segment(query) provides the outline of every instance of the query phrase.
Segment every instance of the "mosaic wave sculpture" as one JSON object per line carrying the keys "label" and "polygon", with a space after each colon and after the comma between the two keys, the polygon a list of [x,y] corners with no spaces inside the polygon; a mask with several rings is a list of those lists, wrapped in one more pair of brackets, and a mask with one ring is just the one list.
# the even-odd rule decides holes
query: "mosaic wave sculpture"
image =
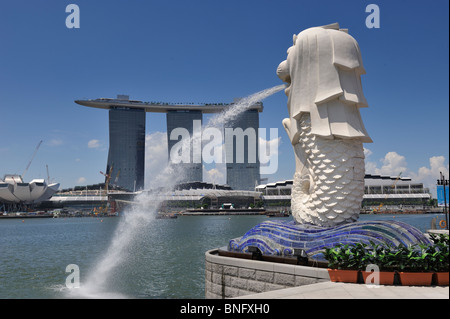
{"label": "mosaic wave sculpture", "polygon": [[240,238],[232,239],[229,243],[228,249],[231,251],[243,252],[247,252],[249,246],[257,246],[261,251],[263,255],[288,256],[292,256],[295,249],[304,249],[310,259],[324,261],[323,252],[326,247],[333,247],[339,243],[343,244],[366,243],[387,244],[395,246],[403,245],[426,244],[431,244],[430,240],[418,229],[406,223],[395,221],[360,221],[339,226],[333,227],[325,227],[302,224],[297,224],[293,221],[267,221],[257,225]]}

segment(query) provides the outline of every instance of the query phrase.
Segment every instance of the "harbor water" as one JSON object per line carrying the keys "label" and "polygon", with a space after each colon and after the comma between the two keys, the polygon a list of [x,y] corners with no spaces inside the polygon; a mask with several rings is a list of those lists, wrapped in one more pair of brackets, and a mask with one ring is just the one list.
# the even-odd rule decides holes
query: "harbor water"
{"label": "harbor water", "polygon": [[[79,295],[72,293],[79,288],[67,289],[66,278],[71,274],[65,270],[68,265],[78,265],[81,288],[85,278],[99,270],[94,269],[109,247],[121,217],[97,218],[92,217],[74,218],[12,219],[0,220],[0,298],[75,298],[82,297],[105,298],[175,298],[179,299],[204,298],[204,255],[207,250],[227,245],[229,240],[240,236],[257,224],[270,218],[265,216],[181,216],[175,219],[153,219],[142,233],[127,249],[124,259],[108,279],[108,294],[98,295]],[[445,219],[444,214],[421,214],[419,215],[361,215],[359,220],[380,220],[393,219],[405,222],[424,231],[430,228],[431,218],[438,216],[437,220]]]}

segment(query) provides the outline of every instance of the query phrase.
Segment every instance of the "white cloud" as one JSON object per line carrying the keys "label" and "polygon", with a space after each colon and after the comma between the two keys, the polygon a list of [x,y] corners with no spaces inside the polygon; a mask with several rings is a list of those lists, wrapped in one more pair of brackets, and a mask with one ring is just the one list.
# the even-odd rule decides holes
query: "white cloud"
{"label": "white cloud", "polygon": [[100,146],[100,141],[96,139],[93,139],[89,141],[88,144],[88,148],[99,148]]}
{"label": "white cloud", "polygon": [[442,173],[448,180],[449,176],[449,164],[445,165],[445,156],[432,156],[429,160],[430,167],[420,167],[417,173],[411,172],[410,174],[413,179],[422,182],[431,189],[435,189],[437,179],[440,178],[440,173]]}
{"label": "white cloud", "polygon": [[78,177],[77,184],[84,184],[86,182],[86,178],[84,177],[80,177],[79,179]]}
{"label": "white cloud", "polygon": [[264,137],[259,137],[259,159],[261,164],[260,169],[260,174],[274,174],[278,171],[278,166],[279,146],[281,142],[281,137],[277,136],[273,138],[271,134],[271,139],[267,141]]}
{"label": "white cloud", "polygon": [[[167,132],[154,132],[146,135],[145,168],[145,172],[146,187],[149,187],[156,178],[161,178],[161,174],[167,166],[168,162],[168,157]],[[215,143],[212,145],[217,147],[217,151],[219,152],[218,158],[222,157],[222,163],[214,162],[207,165],[208,166],[203,165],[203,181],[211,183],[222,184],[226,184],[226,165],[224,162],[225,157],[224,154],[220,154],[221,151],[225,151],[224,143]],[[265,147],[267,158],[269,158],[269,164],[266,164],[266,171],[271,169],[276,171],[278,164],[278,156],[279,152],[278,147],[281,142],[281,137],[271,135],[268,141],[261,137],[259,139],[259,145],[261,150]]]}
{"label": "white cloud", "polygon": [[226,184],[226,164],[222,163],[223,164],[217,163],[216,163],[214,168],[209,169],[208,171],[204,165],[203,168],[203,179],[205,182],[217,184]]}
{"label": "white cloud", "polygon": [[[270,157],[274,156],[278,156],[279,152],[278,151],[279,146],[281,142],[281,136],[279,137],[274,137],[269,140],[266,139],[262,137],[259,137],[259,146],[261,150],[261,151],[265,151]],[[265,146],[265,150],[263,150],[264,145]]]}
{"label": "white cloud", "polygon": [[367,174],[387,175],[392,176],[398,176],[401,172],[404,177],[408,176],[412,178],[412,180],[417,182],[422,183],[434,193],[436,181],[439,177],[441,171],[448,179],[449,173],[449,164],[445,164],[446,160],[445,156],[434,156],[429,159],[429,167],[424,166],[419,168],[417,172],[409,170],[407,166],[407,162],[405,157],[395,152],[388,152],[384,158],[380,159],[381,167],[378,167],[376,162],[368,160],[368,157],[373,153],[369,150],[365,148],[366,159],[365,166]]}
{"label": "white cloud", "polygon": [[379,170],[379,174],[382,175],[398,176],[401,173],[403,173],[407,171],[407,163],[405,157],[395,152],[388,152],[382,160],[383,165]]}
{"label": "white cloud", "polygon": [[370,149],[364,148],[364,149],[364,154],[367,159],[372,153],[373,155],[373,153]]}
{"label": "white cloud", "polygon": [[388,152],[383,159],[379,159],[382,165],[379,169],[376,162],[370,161],[368,159],[373,152],[365,148],[364,151],[366,158],[365,164],[366,172],[369,174],[385,175],[394,176],[398,176],[401,172],[403,176],[407,170],[407,163],[405,157],[395,152]]}
{"label": "white cloud", "polygon": [[165,132],[155,132],[146,135],[145,144],[145,175],[146,184],[151,183],[151,180],[158,176],[166,167],[168,163],[168,156],[167,133]]}
{"label": "white cloud", "polygon": [[49,147],[50,146],[59,146],[63,144],[63,140],[59,138],[56,138],[51,140],[48,142]]}

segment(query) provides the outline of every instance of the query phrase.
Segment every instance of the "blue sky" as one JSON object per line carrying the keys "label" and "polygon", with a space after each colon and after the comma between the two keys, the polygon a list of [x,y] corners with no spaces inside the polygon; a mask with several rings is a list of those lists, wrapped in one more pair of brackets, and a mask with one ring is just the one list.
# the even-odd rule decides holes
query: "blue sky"
{"label": "blue sky", "polygon": [[[61,183],[61,187],[99,183],[104,177],[98,172],[105,170],[108,146],[108,114],[104,110],[82,107],[72,101],[81,98],[114,97],[118,94],[128,94],[133,99],[148,101],[187,102],[227,102],[282,83],[275,74],[277,65],[286,58],[286,50],[292,43],[292,35],[310,27],[338,22],[359,42],[367,75],[362,76],[363,89],[370,108],[362,110],[362,117],[374,143],[365,144],[367,173],[411,176],[431,186],[441,170],[448,175],[449,133],[449,4],[446,0],[424,1],[305,1],[231,0],[223,1],[203,0],[125,1],[47,0],[43,1],[5,1],[0,4],[0,117],[1,124],[0,147],[0,174],[23,172],[40,140],[44,141],[25,176],[25,180],[48,177],[44,166],[48,165],[51,178]],[[269,182],[292,178],[294,170],[293,152],[280,121],[287,116],[286,96],[281,92],[264,100],[264,111],[260,117],[260,127],[277,128],[281,139],[279,150],[279,170],[269,177]],[[161,145],[166,128],[164,114],[147,114],[148,153],[152,160],[147,159],[150,173],[159,158],[156,153],[164,151]],[[380,7],[380,29],[370,29],[365,26],[366,6],[372,2]],[[66,29],[66,5],[76,3],[80,9],[80,29]],[[222,177],[218,171],[211,171],[207,174]]]}

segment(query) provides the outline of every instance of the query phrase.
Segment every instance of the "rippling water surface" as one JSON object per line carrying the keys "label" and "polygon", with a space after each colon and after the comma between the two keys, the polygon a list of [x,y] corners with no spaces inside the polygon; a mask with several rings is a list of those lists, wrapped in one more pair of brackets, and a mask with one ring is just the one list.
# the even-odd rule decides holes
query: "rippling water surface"
{"label": "rippling water surface", "polygon": [[[77,289],[66,289],[66,265],[75,264],[79,266],[81,287],[89,274],[97,273],[94,268],[103,257],[109,247],[121,217],[99,218],[23,219],[0,220],[0,298],[78,298],[82,297],[107,298],[204,298],[204,255],[207,250],[227,245],[230,239],[241,236],[252,227],[269,218],[264,216],[187,216],[174,219],[153,219],[127,249],[124,259],[108,278],[107,291],[102,295],[77,294]],[[361,215],[360,219],[394,219],[404,221],[424,231],[429,228],[431,219],[437,215]]]}

